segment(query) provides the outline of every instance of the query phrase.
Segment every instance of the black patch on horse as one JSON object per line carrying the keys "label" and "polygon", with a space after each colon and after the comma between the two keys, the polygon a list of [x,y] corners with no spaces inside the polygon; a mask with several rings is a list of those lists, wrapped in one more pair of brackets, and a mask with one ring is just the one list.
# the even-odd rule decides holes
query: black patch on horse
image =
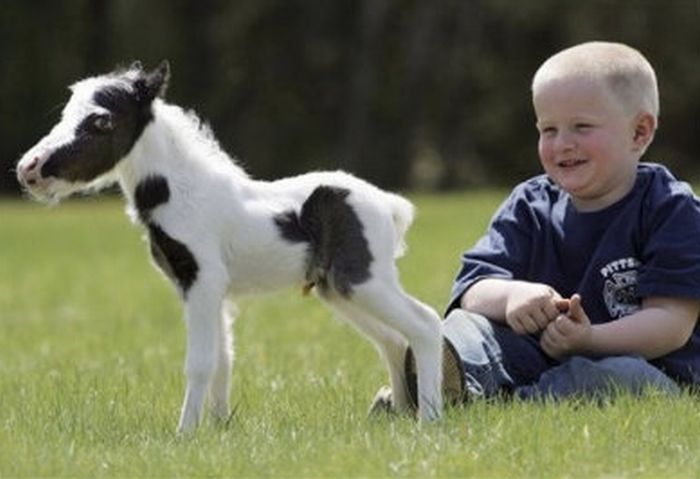
{"label": "black patch on horse", "polygon": [[170,236],[157,224],[151,222],[147,224],[149,234],[151,254],[158,265],[166,274],[176,282],[185,295],[196,279],[199,269],[197,262],[193,255],[186,245]]}
{"label": "black patch on horse", "polygon": [[181,289],[185,295],[196,279],[199,269],[197,262],[193,254],[185,244],[175,239],[164,231],[151,217],[151,213],[157,206],[167,203],[170,198],[170,191],[167,179],[161,175],[151,175],[139,182],[134,190],[134,202],[140,219],[148,228],[151,255],[156,263],[166,275],[170,277]]}
{"label": "black patch on horse", "polygon": [[294,210],[290,210],[279,214],[274,217],[274,221],[281,233],[283,238],[291,242],[304,242],[309,240],[300,223],[299,215]]}
{"label": "black patch on horse", "polygon": [[170,197],[170,191],[167,180],[163,175],[151,175],[138,183],[135,189],[134,198],[135,204],[139,217],[144,224],[150,220],[151,211],[160,205],[168,202]]}
{"label": "black patch on horse", "polygon": [[[57,149],[43,165],[41,171],[42,176],[59,178],[69,181],[77,181],[88,182],[111,170],[118,162],[129,153],[145,128],[153,118],[151,103],[143,102],[137,93],[124,87],[111,85],[95,91],[93,98],[94,103],[109,111],[105,114],[94,113],[85,117],[76,128],[73,141]],[[99,128],[99,122],[112,124],[110,129]]]}
{"label": "black patch on horse", "polygon": [[344,188],[323,185],[316,188],[303,204],[300,212],[288,211],[277,215],[274,220],[283,238],[291,242],[309,242],[309,255],[306,276],[308,282],[319,287],[322,294],[331,288],[347,298],[351,295],[353,285],[361,284],[370,278],[369,266],[373,260],[364,232],[364,228],[353,208],[345,201],[350,191]]}

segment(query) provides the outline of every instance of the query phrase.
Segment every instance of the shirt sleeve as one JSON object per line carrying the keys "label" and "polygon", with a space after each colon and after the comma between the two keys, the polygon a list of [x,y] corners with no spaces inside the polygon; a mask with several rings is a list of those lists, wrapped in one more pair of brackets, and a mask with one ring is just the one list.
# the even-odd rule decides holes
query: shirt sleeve
{"label": "shirt sleeve", "polygon": [[493,278],[516,279],[523,276],[526,268],[531,242],[530,234],[532,222],[532,214],[529,210],[528,203],[520,188],[516,188],[510,196],[501,206],[494,216],[484,236],[469,250],[463,254],[461,267],[454,281],[446,313],[459,306],[461,298],[465,291],[479,280],[486,278]]}
{"label": "shirt sleeve", "polygon": [[656,207],[652,207],[650,214],[644,215],[648,218],[645,234],[647,238],[643,252],[642,265],[639,272],[638,285],[638,293],[641,297],[658,296],[693,298],[700,298],[700,203],[686,184],[677,182],[670,192]]}

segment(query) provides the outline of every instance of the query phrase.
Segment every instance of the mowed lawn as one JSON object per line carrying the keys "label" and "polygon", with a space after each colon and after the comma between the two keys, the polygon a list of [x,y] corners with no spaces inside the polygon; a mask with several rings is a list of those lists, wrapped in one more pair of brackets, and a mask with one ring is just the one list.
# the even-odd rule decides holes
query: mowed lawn
{"label": "mowed lawn", "polygon": [[[234,325],[236,353],[232,397],[234,410],[227,425],[204,424],[193,438],[179,439],[174,434],[183,390],[184,328],[176,293],[150,264],[142,230],[128,222],[119,199],[70,201],[54,208],[18,201],[0,202],[0,477],[203,477],[700,477],[700,401],[689,394],[674,399],[650,395],[640,399],[624,397],[603,405],[572,401],[558,404],[476,402],[465,408],[449,409],[440,423],[420,426],[409,418],[366,419],[366,410],[376,389],[387,381],[385,372],[372,346],[313,299],[293,290],[241,301],[241,315]],[[405,288],[439,310],[444,306],[461,252],[478,238],[505,193],[487,192],[444,196],[413,196],[419,212],[409,236],[409,253],[399,263]]]}

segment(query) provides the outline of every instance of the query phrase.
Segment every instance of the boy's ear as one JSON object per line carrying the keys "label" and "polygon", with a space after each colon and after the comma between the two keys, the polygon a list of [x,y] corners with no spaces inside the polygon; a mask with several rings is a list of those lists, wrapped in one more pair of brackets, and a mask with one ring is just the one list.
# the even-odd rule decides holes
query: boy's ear
{"label": "boy's ear", "polygon": [[649,113],[641,113],[635,118],[633,135],[634,151],[643,154],[646,149],[652,142],[657,126],[657,120],[655,116]]}

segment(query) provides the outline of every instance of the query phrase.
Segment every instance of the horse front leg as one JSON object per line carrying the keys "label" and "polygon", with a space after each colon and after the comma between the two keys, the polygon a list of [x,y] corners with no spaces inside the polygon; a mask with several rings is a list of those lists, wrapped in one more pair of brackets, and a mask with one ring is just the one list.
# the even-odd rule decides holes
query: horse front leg
{"label": "horse front leg", "polygon": [[224,305],[219,323],[220,330],[218,336],[219,345],[218,349],[216,370],[211,384],[210,391],[211,414],[213,419],[220,422],[225,421],[229,415],[229,402],[231,378],[234,357],[232,324],[238,311],[235,305],[227,301]]}
{"label": "horse front leg", "polygon": [[[203,405],[217,373],[220,359],[228,356],[222,349],[226,343],[226,339],[222,337],[222,309],[225,292],[225,281],[209,276],[201,276],[187,293],[185,301],[185,319],[187,330],[187,350],[185,362],[185,372],[187,384],[178,427],[178,434],[192,432],[201,422]],[[217,400],[221,402],[221,395],[217,387]],[[217,404],[216,407],[227,407],[227,404]],[[224,367],[225,372],[227,375],[231,368]],[[227,403],[227,396],[223,402]]]}

